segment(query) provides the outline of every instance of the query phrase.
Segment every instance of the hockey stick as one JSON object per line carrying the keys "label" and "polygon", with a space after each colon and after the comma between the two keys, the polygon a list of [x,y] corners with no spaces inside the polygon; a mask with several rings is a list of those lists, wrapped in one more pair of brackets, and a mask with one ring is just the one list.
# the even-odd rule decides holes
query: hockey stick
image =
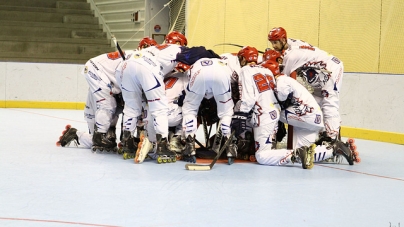
{"label": "hockey stick", "polygon": [[235,133],[235,131],[233,131],[228,139],[218,153],[211,163],[212,164],[207,165],[193,164],[190,163],[185,165],[185,168],[188,170],[201,171],[211,170],[216,162],[220,157],[223,152],[232,141],[232,139]]}
{"label": "hockey stick", "polygon": [[115,44],[123,60],[127,60],[126,59],[124,55],[124,53],[121,48],[115,37],[112,37],[113,41]]}
{"label": "hockey stick", "polygon": [[[217,44],[212,47],[223,45],[229,45],[239,47],[241,48],[246,47],[241,45],[229,43],[219,43],[221,44]],[[261,51],[257,51],[262,54],[266,52]]]}
{"label": "hockey stick", "polygon": [[205,118],[203,117],[205,116],[201,116],[201,120],[203,125],[203,129],[205,138],[205,147],[209,147],[209,136],[207,130],[207,123]]}

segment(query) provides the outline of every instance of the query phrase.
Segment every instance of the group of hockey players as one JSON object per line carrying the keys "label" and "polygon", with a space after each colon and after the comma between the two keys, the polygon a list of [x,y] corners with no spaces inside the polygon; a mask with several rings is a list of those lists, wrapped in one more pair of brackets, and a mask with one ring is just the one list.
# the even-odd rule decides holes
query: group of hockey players
{"label": "group of hockey players", "polygon": [[[181,33],[175,31],[168,33],[162,45],[147,36],[141,40],[137,50],[126,50],[103,54],[88,60],[82,72],[88,83],[89,89],[84,114],[89,131],[79,131],[68,124],[56,144],[65,147],[73,143],[97,151],[109,151],[118,152],[125,159],[134,159],[136,163],[141,163],[147,158],[156,159],[158,163],[174,162],[180,159],[190,162],[196,162],[196,143],[200,144],[194,136],[200,124],[206,130],[206,124],[217,126],[210,149],[216,154],[227,139],[232,141],[224,149],[230,165],[237,158],[256,160],[259,164],[274,166],[300,162],[303,169],[311,169],[315,162],[345,160],[351,165],[360,160],[353,138],[343,143],[340,136],[339,94],[343,76],[343,63],[337,58],[318,48],[303,41],[288,38],[285,29],[279,27],[271,30],[267,37],[274,50],[269,49],[261,56],[256,48],[249,46],[244,47],[237,53],[226,53],[219,55],[203,47],[187,47],[187,38]],[[285,124],[293,127],[293,149],[281,148],[276,147],[286,134]],[[121,130],[118,144],[116,128],[120,115],[122,115]]]}

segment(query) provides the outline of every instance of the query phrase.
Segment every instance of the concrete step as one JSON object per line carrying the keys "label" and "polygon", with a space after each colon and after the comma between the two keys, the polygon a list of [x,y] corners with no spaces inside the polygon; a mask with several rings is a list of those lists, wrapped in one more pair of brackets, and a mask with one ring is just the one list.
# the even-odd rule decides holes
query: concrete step
{"label": "concrete step", "polygon": [[38,53],[37,54],[51,53],[70,54],[93,54],[95,55],[108,52],[111,52],[115,50],[115,48],[108,45],[98,45],[86,44],[64,43],[35,42],[13,41],[2,41],[0,44],[0,48],[2,51],[9,52]]}
{"label": "concrete step", "polygon": [[46,42],[53,43],[61,43],[82,44],[88,44],[101,45],[105,45],[110,46],[112,42],[108,39],[102,38],[104,39],[99,39],[87,38],[89,39],[83,38],[78,39],[68,38],[63,38],[43,37],[22,36],[0,36],[0,42],[3,41],[10,41],[31,42],[41,42],[48,43]]}
{"label": "concrete step", "polygon": [[[34,7],[38,7],[43,8],[41,7],[50,8],[56,8],[57,2],[61,1],[59,0],[1,0],[0,3],[0,5],[7,6],[15,6]],[[71,2],[88,2],[85,0],[68,0]]]}
{"label": "concrete step", "polygon": [[0,5],[0,11],[13,11],[32,12],[38,12],[53,13],[70,14],[89,15],[94,15],[94,14],[93,10],[73,9],[53,8],[46,8],[34,7],[16,6]]}
{"label": "concrete step", "polygon": [[29,22],[19,21],[8,21],[0,20],[0,27],[1,25],[8,26],[15,26],[17,27],[22,26],[37,27],[58,28],[69,28],[73,30],[74,29],[83,29],[100,30],[102,29],[102,25],[98,24],[83,24],[63,23],[43,22],[35,22],[27,21]]}
{"label": "concrete step", "polygon": [[79,29],[63,28],[55,27],[57,28],[47,27],[38,27],[22,26],[18,26],[0,25],[0,36],[20,36],[43,37],[66,38],[96,38],[100,39],[103,38],[107,39],[107,34],[100,29]]}
{"label": "concrete step", "polygon": [[7,21],[18,21],[41,22],[50,22],[63,23],[61,22],[74,23],[78,22],[81,24],[98,24],[98,19],[92,15],[84,15],[70,14],[72,15],[61,13],[38,12],[34,12],[10,11],[0,10],[0,20]]}
{"label": "concrete step", "polygon": [[8,52],[0,52],[0,61],[9,62],[22,62],[45,63],[65,63],[80,64],[84,64],[91,58],[98,55],[90,54],[70,54],[48,53],[44,53],[40,54],[36,53]]}
{"label": "concrete step", "polygon": [[63,1],[59,1],[57,2],[56,3],[56,8],[63,9],[78,9],[87,10],[91,10],[91,6],[90,3],[85,2]]}
{"label": "concrete step", "polygon": [[66,23],[87,24],[99,24],[98,18],[93,16],[81,15],[75,15],[71,14],[73,15],[65,15],[63,18],[63,22]]}

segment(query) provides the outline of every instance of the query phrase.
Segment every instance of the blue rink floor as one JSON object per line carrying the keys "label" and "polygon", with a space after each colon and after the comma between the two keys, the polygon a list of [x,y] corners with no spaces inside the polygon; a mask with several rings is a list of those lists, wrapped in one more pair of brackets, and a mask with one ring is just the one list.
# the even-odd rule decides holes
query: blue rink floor
{"label": "blue rink floor", "polygon": [[184,168],[186,162],[180,161],[169,164],[158,164],[150,159],[141,164],[134,164],[133,160],[125,160],[117,154],[93,153],[88,149],[57,147],[55,144],[67,123],[82,131],[87,129],[81,110],[15,109],[0,108],[0,226],[54,227],[65,226],[140,226],[145,227],[234,226],[262,226],[313,227],[336,226],[404,227],[404,146],[372,141],[356,140],[362,162],[353,166],[346,164],[317,164],[312,170],[303,170],[299,164],[280,167],[261,166],[255,163],[236,163],[232,165],[217,163],[211,171],[189,171]]}

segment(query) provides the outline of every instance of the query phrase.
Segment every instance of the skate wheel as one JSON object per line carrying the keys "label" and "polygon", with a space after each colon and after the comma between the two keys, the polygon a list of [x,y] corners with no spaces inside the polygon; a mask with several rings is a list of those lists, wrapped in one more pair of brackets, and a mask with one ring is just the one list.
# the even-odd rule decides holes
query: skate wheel
{"label": "skate wheel", "polygon": [[351,144],[355,143],[355,139],[354,138],[350,138],[346,141]]}
{"label": "skate wheel", "polygon": [[167,159],[168,164],[169,163],[173,162],[172,161],[171,158]]}
{"label": "skate wheel", "polygon": [[249,155],[248,154],[244,154],[242,157],[243,160],[249,160]]}
{"label": "skate wheel", "polygon": [[167,163],[167,159],[162,159],[163,163]]}
{"label": "skate wheel", "polygon": [[177,160],[176,156],[175,158],[174,156],[172,159],[172,162],[176,162]]}
{"label": "skate wheel", "polygon": [[357,163],[360,163],[361,161],[362,160],[358,157],[356,157],[354,161]]}
{"label": "skate wheel", "polygon": [[357,146],[355,145],[351,145],[350,148],[352,151],[356,151],[357,150]]}
{"label": "skate wheel", "polygon": [[162,158],[161,157],[157,157],[157,163],[160,164],[163,162]]}
{"label": "skate wheel", "polygon": [[67,130],[71,128],[71,124],[70,126],[69,124],[65,126],[66,131]]}
{"label": "skate wheel", "polygon": [[354,151],[353,153],[355,157],[359,157],[359,152],[358,151]]}
{"label": "skate wheel", "polygon": [[256,162],[256,158],[255,155],[250,155],[249,160],[252,162]]}
{"label": "skate wheel", "polygon": [[59,146],[57,147],[61,146],[61,144],[58,140],[58,142],[56,142],[56,146]]}

